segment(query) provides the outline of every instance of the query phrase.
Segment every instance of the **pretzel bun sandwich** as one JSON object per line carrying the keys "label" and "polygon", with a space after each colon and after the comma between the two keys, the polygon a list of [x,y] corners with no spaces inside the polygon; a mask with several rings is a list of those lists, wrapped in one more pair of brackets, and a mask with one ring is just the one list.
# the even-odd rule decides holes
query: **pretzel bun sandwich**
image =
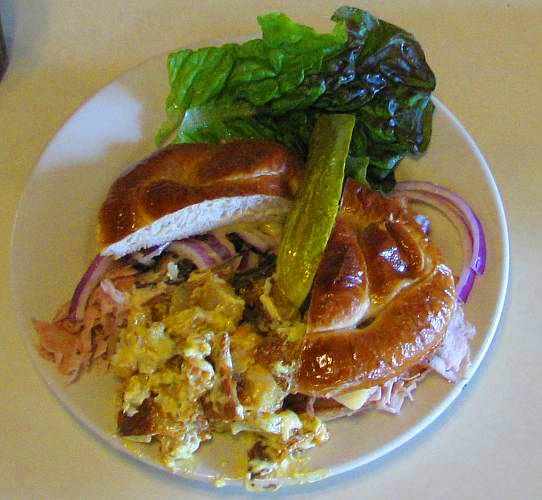
{"label": "pretzel bun sandwich", "polygon": [[441,345],[458,304],[452,273],[404,200],[387,198],[349,179],[344,190],[341,207],[332,233],[314,280],[307,322],[307,329],[300,358],[300,365],[296,380],[297,400],[309,400],[314,411],[328,420],[361,409],[360,402],[367,400],[389,382],[405,377],[411,381],[422,374],[425,361]]}

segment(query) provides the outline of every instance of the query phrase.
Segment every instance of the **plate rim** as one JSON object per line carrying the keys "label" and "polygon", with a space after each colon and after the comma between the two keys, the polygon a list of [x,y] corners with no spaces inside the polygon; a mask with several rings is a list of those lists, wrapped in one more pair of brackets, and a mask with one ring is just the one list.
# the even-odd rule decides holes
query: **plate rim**
{"label": "plate rim", "polygon": [[[486,355],[500,325],[506,301],[510,277],[510,248],[509,225],[502,197],[488,161],[467,129],[447,106],[433,93],[431,98],[436,108],[445,115],[459,132],[480,165],[491,190],[491,196],[496,205],[501,236],[500,289],[490,323],[475,358],[471,360],[471,366],[465,379],[453,386],[452,390],[420,420],[396,438],[361,457],[333,467],[320,481],[348,472],[381,458],[402,446],[424,430],[450,407],[473,377]],[[29,326],[16,305],[16,299],[18,287],[14,267],[10,265],[11,304],[15,312],[17,328],[32,364],[41,379],[67,412],[97,439],[136,464],[143,464],[170,476],[179,477],[200,483],[210,484],[218,477],[199,471],[170,471],[157,461],[143,455],[137,455],[128,449],[118,436],[110,435],[100,428],[79,409],[70,404],[63,394],[66,386],[50,378],[43,364],[39,362],[39,357],[32,337],[23,333],[28,330]],[[169,52],[160,52],[127,69],[110,80],[80,104],[55,131],[41,153],[25,183],[17,204],[10,237],[10,262],[14,261],[14,255],[17,235],[20,230],[20,213],[43,160],[58,136],[83,109],[100,94],[116,83],[147,64],[160,58],[165,59]],[[227,486],[238,486],[242,484],[242,479],[225,479]],[[295,480],[285,480],[284,486],[300,485]],[[204,44],[224,43],[224,40],[210,40]],[[241,41],[254,37],[253,36],[239,37],[232,41]],[[195,43],[182,48],[200,47],[203,43]]]}

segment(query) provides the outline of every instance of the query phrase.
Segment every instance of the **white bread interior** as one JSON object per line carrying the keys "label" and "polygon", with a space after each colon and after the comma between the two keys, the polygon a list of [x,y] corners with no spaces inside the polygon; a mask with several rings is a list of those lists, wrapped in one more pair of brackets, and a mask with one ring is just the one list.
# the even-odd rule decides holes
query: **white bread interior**
{"label": "white bread interior", "polygon": [[132,233],[123,239],[114,243],[102,250],[101,255],[119,258],[139,250],[204,233],[228,225],[243,222],[250,222],[262,220],[283,219],[286,215],[292,202],[284,197],[264,195],[250,195],[244,196],[224,197],[205,201],[191,205],[160,218],[148,225]]}

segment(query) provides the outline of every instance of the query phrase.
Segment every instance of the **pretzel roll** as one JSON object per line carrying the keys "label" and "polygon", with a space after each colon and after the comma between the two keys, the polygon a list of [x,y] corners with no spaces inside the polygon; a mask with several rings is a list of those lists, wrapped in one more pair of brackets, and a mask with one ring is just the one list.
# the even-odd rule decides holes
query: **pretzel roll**
{"label": "pretzel roll", "polygon": [[365,260],[354,229],[343,215],[339,215],[336,220],[335,225],[327,245],[320,265],[314,280],[310,308],[308,313],[307,328],[308,332],[315,332],[354,327],[364,318],[370,305],[366,265]]}
{"label": "pretzel roll", "polygon": [[[308,327],[301,354],[296,388],[299,393],[319,397],[332,397],[348,391],[380,385],[418,363],[441,342],[449,324],[456,301],[454,280],[451,271],[443,262],[438,251],[427,238],[414,219],[414,214],[401,202],[371,191],[349,179],[346,184],[338,220],[340,229],[335,229],[316,274],[308,315]],[[352,248],[359,248],[356,263],[342,247],[336,233],[356,235]],[[366,280],[368,291],[363,314],[359,314],[360,287],[348,286],[354,276],[356,284],[364,280],[360,275]],[[327,300],[324,283],[333,283],[333,287],[341,289],[340,300]]]}
{"label": "pretzel roll", "polygon": [[118,179],[112,185],[99,213],[97,233],[97,240],[103,254],[119,256],[147,247],[176,239],[180,239],[230,223],[285,215],[289,207],[289,201],[296,192],[302,177],[302,163],[296,155],[280,144],[270,141],[243,140],[222,144],[177,144],[168,146],[154,153]]}

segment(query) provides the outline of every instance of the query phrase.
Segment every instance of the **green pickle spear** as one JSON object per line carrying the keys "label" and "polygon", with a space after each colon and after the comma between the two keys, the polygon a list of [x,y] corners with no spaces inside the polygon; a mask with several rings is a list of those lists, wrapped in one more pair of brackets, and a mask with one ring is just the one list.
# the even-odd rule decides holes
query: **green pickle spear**
{"label": "green pickle spear", "polygon": [[304,179],[286,221],[285,228],[278,254],[277,265],[277,282],[281,291],[290,302],[300,308],[310,291],[315,274],[333,228],[338,211],[342,190],[346,161],[355,120],[354,115],[346,114],[319,115],[310,139],[308,159]]}

